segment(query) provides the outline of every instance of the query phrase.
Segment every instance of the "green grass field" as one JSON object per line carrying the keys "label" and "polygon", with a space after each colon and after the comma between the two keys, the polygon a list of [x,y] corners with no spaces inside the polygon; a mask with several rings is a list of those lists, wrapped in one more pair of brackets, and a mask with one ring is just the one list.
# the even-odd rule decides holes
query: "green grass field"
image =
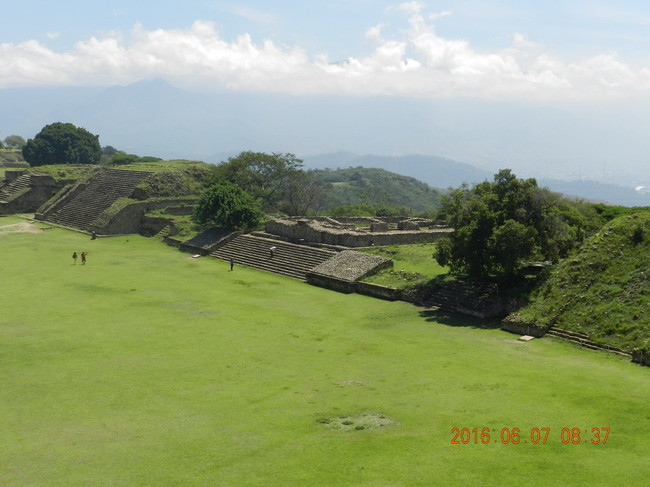
{"label": "green grass field", "polygon": [[[491,325],[469,319],[426,315],[410,304],[337,293],[239,266],[231,273],[227,263],[208,258],[194,259],[158,242],[135,236],[90,240],[87,236],[57,229],[28,233],[7,231],[33,229],[39,224],[6,227],[24,221],[0,217],[0,425],[0,486],[333,486],[646,485],[650,471],[650,370],[605,353],[587,351],[550,338],[525,343]],[[580,440],[591,440],[591,427],[612,428],[606,444],[562,444],[562,427],[586,429]],[[489,444],[451,444],[454,428],[493,428]],[[521,444],[502,444],[498,439],[503,427],[521,429]],[[534,427],[551,429],[546,444],[531,444],[530,432]],[[72,251],[89,253],[87,265],[72,265]],[[374,422],[358,416],[372,411]]]}
{"label": "green grass field", "polygon": [[381,271],[364,279],[364,281],[395,288],[402,288],[426,283],[437,276],[448,273],[448,268],[440,266],[433,256],[436,246],[434,242],[424,244],[381,246],[373,248],[365,248],[360,251],[392,259],[394,263],[393,267]]}

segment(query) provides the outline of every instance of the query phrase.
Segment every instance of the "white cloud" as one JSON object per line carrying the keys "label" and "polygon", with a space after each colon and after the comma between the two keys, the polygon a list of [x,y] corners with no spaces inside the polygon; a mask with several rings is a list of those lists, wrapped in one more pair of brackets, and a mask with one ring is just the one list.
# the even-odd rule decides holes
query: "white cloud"
{"label": "white cloud", "polygon": [[62,33],[58,32],[48,32],[45,34],[47,38],[52,39],[56,39],[61,36],[59,35]]}
{"label": "white cloud", "polygon": [[[187,29],[169,30],[146,30],[137,24],[128,38],[116,32],[78,42],[69,52],[56,52],[33,40],[17,44],[8,43],[0,44],[0,87],[52,85],[110,85],[127,83],[158,75],[180,85],[209,88],[301,94],[396,95],[418,97],[468,96],[495,99],[564,100],[613,98],[633,94],[650,94],[650,68],[636,69],[624,63],[612,52],[577,61],[567,61],[545,52],[543,46],[531,42],[522,34],[515,34],[511,45],[501,50],[483,51],[474,48],[467,40],[446,38],[438,35],[433,24],[423,15],[424,5],[420,2],[407,2],[393,10],[407,15],[409,27],[398,39],[384,39],[383,25],[372,26],[364,35],[374,43],[373,51],[366,56],[349,58],[336,64],[329,63],[326,55],[311,57],[303,48],[283,46],[267,39],[257,43],[246,33],[230,41],[222,39],[211,22],[197,21]],[[434,14],[435,19],[447,16],[447,12]]]}

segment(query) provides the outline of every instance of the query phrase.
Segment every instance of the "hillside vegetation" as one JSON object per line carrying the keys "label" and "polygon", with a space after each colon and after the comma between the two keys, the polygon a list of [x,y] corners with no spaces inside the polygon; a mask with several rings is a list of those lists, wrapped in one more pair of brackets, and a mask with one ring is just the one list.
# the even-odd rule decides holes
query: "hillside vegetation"
{"label": "hillside vegetation", "polygon": [[440,207],[440,199],[442,192],[414,178],[393,173],[382,169],[357,167],[350,167],[345,169],[327,170],[317,170],[309,171],[317,180],[331,184],[332,188],[328,195],[328,208],[345,205],[400,206],[410,208],[419,213],[433,211]]}
{"label": "hillside vegetation", "polygon": [[544,284],[533,294],[530,305],[519,312],[519,317],[525,321],[546,327],[556,326],[560,328],[585,333],[594,341],[630,350],[637,348],[648,349],[650,342],[650,247],[650,212],[641,212],[635,214],[618,217],[606,225],[583,245],[574,255],[558,264]]}

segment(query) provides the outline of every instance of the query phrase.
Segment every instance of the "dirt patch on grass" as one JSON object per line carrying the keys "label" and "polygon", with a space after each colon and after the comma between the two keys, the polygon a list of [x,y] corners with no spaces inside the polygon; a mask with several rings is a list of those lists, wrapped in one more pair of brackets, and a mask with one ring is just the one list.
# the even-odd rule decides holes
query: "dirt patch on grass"
{"label": "dirt patch on grass", "polygon": [[329,428],[342,431],[354,431],[377,430],[396,423],[397,421],[388,417],[381,413],[377,412],[365,412],[356,415],[340,416],[333,418],[321,418],[316,421],[326,426]]}
{"label": "dirt patch on grass", "polygon": [[46,229],[37,227],[34,223],[24,222],[19,223],[12,224],[6,225],[0,225],[0,234],[11,233],[38,233]]}

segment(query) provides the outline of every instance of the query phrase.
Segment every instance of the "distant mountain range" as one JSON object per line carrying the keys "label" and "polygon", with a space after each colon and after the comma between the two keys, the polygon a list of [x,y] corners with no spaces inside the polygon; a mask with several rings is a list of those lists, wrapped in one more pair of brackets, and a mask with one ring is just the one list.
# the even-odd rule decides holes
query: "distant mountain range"
{"label": "distant mountain range", "polygon": [[[601,199],[628,205],[647,205],[647,193],[633,191],[635,187],[650,186],[650,175],[646,162],[650,149],[650,140],[641,129],[645,124],[645,114],[615,117],[577,115],[567,110],[518,106],[474,100],[425,100],[372,97],[300,96],[224,92],[207,94],[180,90],[159,78],[116,87],[0,89],[0,139],[14,133],[30,139],[45,125],[58,121],[73,123],[100,135],[100,143],[140,155],[194,159],[217,163],[244,150],[271,152],[290,152],[304,158],[308,167],[375,167],[419,179],[434,187],[443,188],[490,178],[500,168],[511,168],[520,178],[533,176],[552,189],[587,198]],[[561,180],[604,179],[624,186],[583,181],[564,184]],[[439,154],[447,157],[419,155],[357,155],[357,154]]]}
{"label": "distant mountain range", "polygon": [[[475,183],[492,179],[494,173],[468,164],[440,157],[419,155],[393,156],[356,155],[348,152],[341,152],[308,157],[304,159],[306,168],[340,168],[349,167],[380,168],[395,173],[415,178],[435,188],[444,189],[451,187],[457,187],[464,183]],[[552,179],[538,179],[538,185],[569,196],[596,202],[601,202],[629,206],[650,206],[650,193],[616,185],[599,183],[591,181],[563,181]]]}

